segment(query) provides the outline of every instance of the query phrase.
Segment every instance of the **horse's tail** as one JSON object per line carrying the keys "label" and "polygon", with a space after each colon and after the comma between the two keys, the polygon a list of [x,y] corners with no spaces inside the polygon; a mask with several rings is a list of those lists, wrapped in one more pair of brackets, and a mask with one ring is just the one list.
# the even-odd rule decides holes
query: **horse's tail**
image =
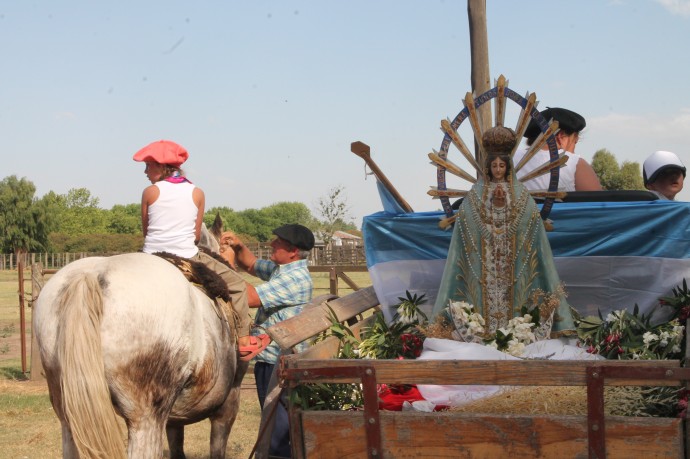
{"label": "horse's tail", "polygon": [[100,327],[103,314],[103,297],[97,275],[92,273],[85,273],[74,276],[64,287],[58,299],[58,325],[57,355],[61,363],[60,382],[64,415],[68,423],[80,457],[85,458],[126,458],[123,438],[112,403],[108,384],[106,379],[101,340]]}

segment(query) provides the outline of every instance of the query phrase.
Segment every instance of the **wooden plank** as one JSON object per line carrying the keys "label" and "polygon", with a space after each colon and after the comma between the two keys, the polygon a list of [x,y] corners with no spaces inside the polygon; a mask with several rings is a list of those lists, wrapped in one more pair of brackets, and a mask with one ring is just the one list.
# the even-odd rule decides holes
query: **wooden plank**
{"label": "wooden plank", "polygon": [[317,266],[309,266],[309,272],[330,272],[334,270],[339,274],[345,272],[367,272],[368,268],[364,265],[321,265]]}
{"label": "wooden plank", "polygon": [[[284,360],[287,369],[299,369],[300,379],[306,381],[310,377],[302,370],[369,365],[375,368],[378,383],[397,384],[488,385],[504,385],[523,386],[527,385],[562,386],[586,386],[586,367],[599,365],[679,368],[679,360],[617,361],[558,361],[536,360],[504,361],[429,360],[315,360],[305,359],[300,355],[286,356]],[[605,385],[634,385],[667,386],[678,385],[678,380],[672,374],[666,380],[606,379]],[[320,379],[319,382],[360,382],[353,379]]]}
{"label": "wooden plank", "polygon": [[357,291],[361,288],[350,278],[343,272],[342,272],[338,275],[340,279],[342,279],[353,291]]}
{"label": "wooden plank", "polygon": [[[333,358],[337,351],[341,341],[338,338],[331,336],[320,342],[316,345],[308,348],[298,355],[302,358],[309,359],[329,359]],[[374,321],[374,316],[370,316],[365,319],[349,327],[355,336],[359,339],[362,329],[370,325]]]}
{"label": "wooden plank", "polygon": [[[431,457],[438,458],[489,458],[508,457],[531,458],[588,458],[587,431],[587,418],[583,416],[470,415],[451,412],[436,413],[398,412],[380,412],[383,458]],[[682,421],[676,418],[654,418],[608,417],[606,421],[606,439],[607,459],[633,457],[656,458],[682,457]],[[344,412],[315,411],[301,413],[303,451],[306,458],[366,458],[365,421],[361,412]]]}
{"label": "wooden plank", "polygon": [[331,326],[327,304],[333,309],[339,321],[343,322],[378,305],[379,301],[372,287],[367,287],[343,297],[313,307],[307,308],[299,315],[281,322],[268,328],[267,332],[275,342],[285,349],[289,349],[301,342],[318,334]]}

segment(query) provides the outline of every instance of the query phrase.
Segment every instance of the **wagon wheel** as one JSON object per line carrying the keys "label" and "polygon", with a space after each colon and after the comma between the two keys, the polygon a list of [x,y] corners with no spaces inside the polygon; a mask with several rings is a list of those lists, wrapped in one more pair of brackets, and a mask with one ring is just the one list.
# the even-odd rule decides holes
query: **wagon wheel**
{"label": "wagon wheel", "polygon": [[[437,167],[437,185],[427,193],[434,198],[440,200],[447,217],[439,224],[443,229],[453,224],[455,214],[449,199],[463,197],[468,191],[448,188],[446,181],[446,171],[473,184],[477,182],[476,174],[470,174],[448,159],[450,145],[453,144],[476,171],[482,173],[483,158],[486,156],[479,141],[479,162],[475,159],[457,132],[462,123],[469,117],[475,139],[481,139],[482,135],[478,117],[477,109],[490,100],[495,99],[495,126],[503,125],[505,117],[506,99],[510,99],[522,108],[515,130],[517,138],[521,139],[531,119],[536,121],[542,132],[519,163],[514,165],[516,173],[541,149],[545,142],[549,147],[550,160],[518,180],[522,182],[550,173],[549,190],[530,191],[533,197],[545,199],[540,213],[543,220],[548,217],[555,199],[565,197],[565,192],[558,192],[559,169],[567,160],[567,156],[559,155],[555,135],[558,130],[558,122],[554,121],[548,123],[537,109],[536,93],[528,94],[526,98],[509,89],[505,77],[501,74],[496,86],[475,99],[470,92],[466,94],[464,101],[465,108],[452,120],[441,120],[441,129],[445,133],[440,150],[429,154],[432,164]],[[520,142],[517,142],[511,153],[512,159]]]}

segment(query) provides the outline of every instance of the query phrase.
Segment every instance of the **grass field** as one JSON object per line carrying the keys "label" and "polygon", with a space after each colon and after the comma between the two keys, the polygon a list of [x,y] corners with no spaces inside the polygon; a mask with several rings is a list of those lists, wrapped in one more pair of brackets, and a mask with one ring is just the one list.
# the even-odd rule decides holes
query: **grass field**
{"label": "grass field", "polygon": [[[51,407],[45,382],[30,380],[30,375],[22,372],[20,345],[20,321],[17,271],[0,271],[0,443],[2,447],[0,457],[10,459],[61,458],[60,424]],[[229,458],[248,458],[256,439],[260,418],[260,411],[256,395],[251,367],[243,383],[241,408],[228,444],[227,453]],[[185,428],[185,450],[189,459],[209,457],[208,441],[211,424],[207,421],[203,421]],[[329,292],[329,273],[313,273],[315,297]],[[26,301],[27,343],[27,371],[30,367],[31,324],[31,309]],[[371,282],[367,271],[347,274],[361,288],[370,286]],[[345,284],[341,282],[338,296],[344,296],[353,291]],[[30,280],[25,282],[26,298],[30,298],[31,290]],[[246,275],[246,279],[255,285],[261,282],[257,279]],[[122,433],[126,435],[125,426],[122,422]],[[28,271],[24,278],[31,279]]]}

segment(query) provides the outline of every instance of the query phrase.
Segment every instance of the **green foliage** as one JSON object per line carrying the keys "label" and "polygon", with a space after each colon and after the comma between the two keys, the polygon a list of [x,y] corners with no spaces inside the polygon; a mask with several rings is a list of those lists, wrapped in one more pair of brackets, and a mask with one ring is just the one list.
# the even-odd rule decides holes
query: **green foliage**
{"label": "green foliage", "polygon": [[109,234],[127,234],[134,235],[142,233],[141,222],[141,209],[140,204],[129,204],[127,205],[115,205],[106,213],[107,217],[106,229]]}
{"label": "green foliage", "polygon": [[64,252],[77,253],[85,252],[103,254],[137,252],[143,247],[143,237],[141,233],[137,234],[96,234],[70,235],[62,233],[51,233],[49,237],[52,251],[60,253]]}
{"label": "green foliage", "polygon": [[393,322],[389,325],[381,312],[376,312],[372,326],[363,328],[362,335],[364,338],[359,345],[360,358],[387,359],[395,359],[404,356],[404,345],[402,336],[408,334],[414,335],[418,333],[416,323]]}
{"label": "green foliage", "polygon": [[260,209],[247,209],[239,212],[226,207],[216,207],[206,210],[204,217],[204,223],[210,225],[218,213],[223,220],[225,228],[234,232],[245,242],[255,241],[266,242],[273,239],[272,230],[286,223],[298,223],[313,229],[316,223],[309,210],[305,205],[297,202],[280,202]]}
{"label": "green foliage", "polygon": [[[387,324],[381,312],[375,313],[373,325],[362,330],[363,341],[359,342],[350,328],[340,322],[332,309],[328,307],[331,326],[321,335],[317,341],[330,337],[336,337],[340,342],[335,358],[342,359],[389,359],[416,358],[421,352],[423,337],[416,320],[412,322],[402,322],[394,320],[392,324]],[[291,401],[305,409],[316,410],[347,410],[363,406],[363,394],[360,386],[356,384],[300,384],[291,394]],[[401,304],[413,318],[419,317],[416,306],[424,302],[424,295],[418,296],[406,292],[406,297],[401,297]]]}
{"label": "green foliage", "polygon": [[604,190],[644,190],[644,187],[639,164],[635,162],[624,161],[620,167],[614,154],[605,149],[600,149],[593,155],[592,166],[599,179]]}
{"label": "green foliage", "polygon": [[642,177],[640,165],[636,162],[624,161],[621,166],[620,173],[621,188],[625,190],[645,190],[643,179]]}
{"label": "green foliage", "polygon": [[267,215],[267,217],[275,221],[280,225],[288,223],[295,223],[303,225],[307,227],[313,227],[317,223],[308,207],[305,204],[297,202],[279,202],[263,208],[261,211]]}
{"label": "green foliage", "polygon": [[[363,394],[360,386],[356,384],[346,384],[319,383],[315,384],[302,384],[298,386],[291,392],[290,399],[292,403],[305,409],[316,410],[348,410],[363,406]],[[327,306],[329,311],[328,316],[332,325],[319,337],[319,341],[331,336],[339,339],[340,343],[335,358],[340,359],[356,359],[358,342],[352,331],[345,325],[340,323],[333,309]]]}
{"label": "green foliage", "polygon": [[690,291],[688,287],[686,279],[683,279],[683,282],[681,286],[677,286],[672,289],[672,296],[668,297],[662,297],[660,300],[660,304],[674,309],[674,317],[676,317],[683,323],[687,320],[690,315],[690,311],[688,310],[690,307]]}
{"label": "green foliage", "polygon": [[0,247],[4,253],[12,252],[17,253],[46,250],[48,246],[48,235],[54,226],[54,220],[50,210],[49,202],[34,199],[35,187],[27,178],[18,179],[15,175],[4,178],[0,184],[0,229]]}
{"label": "green foliage", "polygon": [[106,234],[109,221],[108,212],[98,207],[99,199],[91,196],[90,191],[84,188],[79,188],[69,190],[63,201],[64,206],[61,210],[61,216],[58,231],[70,235]]}
{"label": "green foliage", "polygon": [[599,354],[609,359],[626,360],[630,359],[639,360],[679,358],[682,352],[681,345],[684,334],[684,327],[680,325],[677,319],[653,325],[652,319],[653,311],[648,314],[640,314],[636,304],[632,313],[625,310],[614,311],[603,318],[602,315],[585,317],[577,323],[577,334],[584,346],[588,348],[588,352]]}

